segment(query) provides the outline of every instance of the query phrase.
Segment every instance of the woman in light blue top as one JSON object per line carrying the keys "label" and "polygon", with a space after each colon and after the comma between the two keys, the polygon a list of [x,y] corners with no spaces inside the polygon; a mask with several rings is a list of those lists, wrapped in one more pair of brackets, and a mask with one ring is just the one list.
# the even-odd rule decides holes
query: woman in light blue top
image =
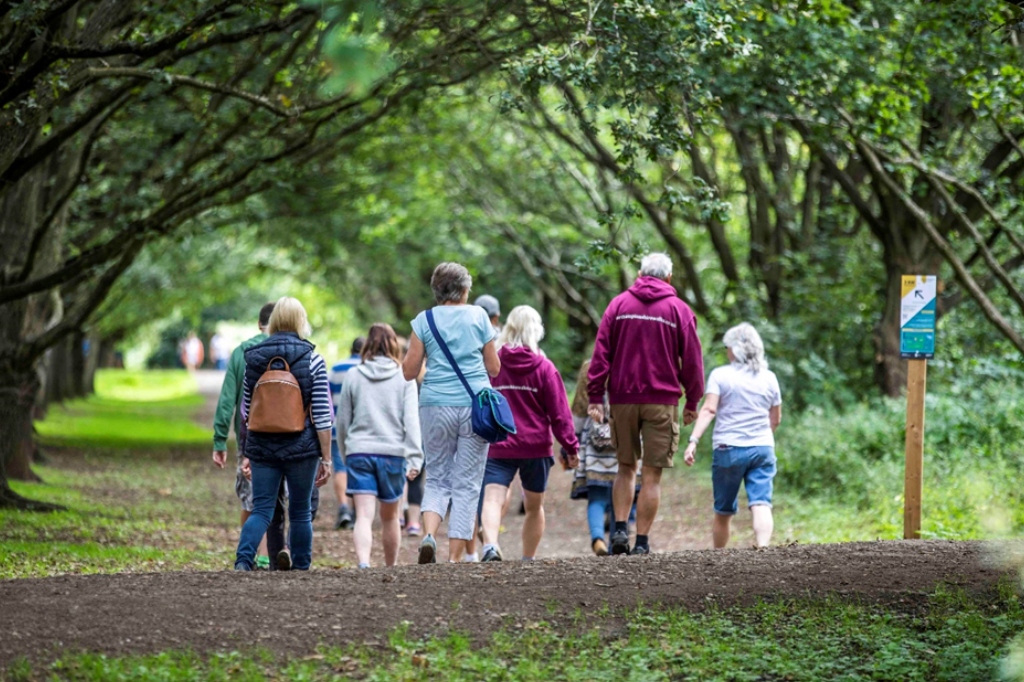
{"label": "woman in light blue top", "polygon": [[[426,478],[422,510],[425,536],[420,545],[419,564],[436,563],[436,543],[434,535],[451,505],[449,524],[449,561],[460,561],[473,534],[475,517],[487,458],[488,443],[473,432],[471,424],[472,397],[462,384],[431,331],[425,312],[421,312],[412,322],[413,331],[402,369],[407,380],[418,378],[425,358],[427,371],[419,398]],[[500,372],[500,363],[494,342],[495,332],[484,308],[467,305],[472,279],[467,269],[458,263],[442,263],[435,268],[430,283],[437,305],[432,310],[437,329],[474,393],[490,386],[490,378]]]}

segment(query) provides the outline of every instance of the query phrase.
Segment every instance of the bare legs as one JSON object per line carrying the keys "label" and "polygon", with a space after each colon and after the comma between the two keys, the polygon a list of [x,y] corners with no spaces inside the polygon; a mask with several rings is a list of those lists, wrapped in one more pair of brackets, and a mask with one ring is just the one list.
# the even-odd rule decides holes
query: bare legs
{"label": "bare legs", "polygon": [[[757,504],[750,507],[752,515],[755,540],[755,546],[760,548],[769,546],[774,526],[772,508],[766,504]],[[715,548],[725,548],[730,538],[732,516],[715,513],[712,529],[713,543]]]}
{"label": "bare legs", "polygon": [[[489,484],[484,491],[484,500],[481,515],[481,526],[485,544],[498,545],[501,522],[508,505],[510,487],[493,484]],[[524,491],[526,513],[522,533],[523,558],[535,557],[545,530],[546,520],[543,507],[544,493]]]}
{"label": "bare legs", "polygon": [[[372,495],[355,495],[353,499],[356,510],[356,521],[353,533],[353,540],[359,565],[369,565],[372,546],[372,524],[376,510],[376,498]],[[382,542],[386,566],[393,566],[397,563],[400,541],[399,513],[401,505],[400,500],[392,503],[380,502],[380,513],[382,529]]]}
{"label": "bare legs", "polygon": [[765,504],[759,504],[750,507],[753,519],[753,526],[755,537],[755,543],[757,547],[767,547],[770,542],[774,527],[772,509],[771,507]]}
{"label": "bare legs", "polygon": [[544,494],[524,490],[526,515],[524,522],[522,534],[523,557],[531,559],[535,557],[545,530],[546,520],[543,506]]}

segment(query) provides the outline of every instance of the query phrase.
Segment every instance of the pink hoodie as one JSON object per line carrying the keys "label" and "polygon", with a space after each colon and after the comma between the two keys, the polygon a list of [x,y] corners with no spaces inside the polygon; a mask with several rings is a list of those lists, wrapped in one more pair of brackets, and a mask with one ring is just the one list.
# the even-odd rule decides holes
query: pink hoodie
{"label": "pink hoodie", "polygon": [[613,299],[606,310],[602,319],[588,376],[588,396],[591,404],[602,405],[606,387],[610,404],[677,404],[685,389],[685,410],[695,410],[704,393],[704,375],[701,346],[696,330],[696,318],[688,306],[677,297],[675,289],[663,280],[641,275],[630,289]]}
{"label": "pink hoodie", "polygon": [[499,350],[501,370],[491,381],[493,387],[504,395],[510,406],[515,420],[517,432],[503,442],[492,444],[489,449],[489,458],[527,459],[552,457],[553,436],[568,452],[577,453],[579,448],[566,391],[561,376],[553,364],[542,355],[522,347],[504,347]]}

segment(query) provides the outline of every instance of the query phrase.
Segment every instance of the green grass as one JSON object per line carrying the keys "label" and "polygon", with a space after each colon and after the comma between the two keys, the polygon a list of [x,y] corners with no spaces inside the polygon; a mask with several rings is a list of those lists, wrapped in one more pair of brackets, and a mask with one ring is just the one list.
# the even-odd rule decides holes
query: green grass
{"label": "green grass", "polygon": [[197,393],[194,379],[184,371],[129,372],[116,370],[105,370],[97,374],[95,395],[51,408],[45,419],[35,423],[43,445],[130,448],[208,444],[213,432],[195,423],[191,418],[204,401]]}
{"label": "green grass", "polygon": [[41,670],[23,662],[8,670],[10,680],[61,679],[83,682],[105,680],[335,680],[358,679],[385,682],[412,680],[466,681],[599,680],[619,681],[704,680],[708,681],[809,680],[979,681],[996,679],[1012,638],[1024,627],[1024,611],[1014,591],[1008,587],[987,599],[975,600],[961,592],[940,590],[916,613],[833,600],[791,600],[696,614],[684,610],[643,607],[625,615],[629,626],[622,632],[613,620],[581,614],[569,632],[544,622],[499,631],[478,647],[462,634],[423,640],[412,640],[402,628],[394,632],[381,647],[322,647],[313,655],[293,659],[278,658],[264,651],[233,652],[204,656],[174,650],[150,656],[106,657],[92,654],[69,655]]}
{"label": "green grass", "polygon": [[97,395],[51,409],[45,420],[36,423],[49,464],[34,467],[45,483],[10,482],[15,491],[29,498],[61,504],[67,510],[43,514],[0,509],[0,579],[49,576],[67,573],[95,573],[184,569],[218,569],[229,566],[238,524],[237,507],[225,493],[232,472],[216,472],[207,460],[212,433],[191,421],[204,400],[197,394],[194,379],[184,371],[131,372],[108,370],[97,373]]}

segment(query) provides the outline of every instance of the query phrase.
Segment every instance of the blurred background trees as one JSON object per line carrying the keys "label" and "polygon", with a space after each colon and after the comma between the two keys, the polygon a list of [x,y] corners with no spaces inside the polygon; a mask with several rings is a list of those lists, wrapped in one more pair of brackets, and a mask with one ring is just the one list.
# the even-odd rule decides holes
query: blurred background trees
{"label": "blurred background trees", "polygon": [[465,261],[475,276],[474,292],[496,294],[505,309],[527,302],[543,312],[549,333],[544,348],[569,378],[583,358],[608,299],[632,281],[640,254],[663,249],[675,259],[678,292],[697,312],[710,363],[725,359],[714,342],[728,326],[747,319],[762,330],[792,406],[831,409],[901,392],[906,374],[898,352],[898,277],[906,272],[941,275],[939,381],[963,387],[1020,372],[1024,233],[1020,226],[1024,126],[1021,18],[1016,3],[992,0],[875,2],[730,0],[402,3],[66,2],[38,3],[1,3],[0,172],[0,384],[3,424],[0,453],[8,474],[30,475],[32,408],[88,389],[88,372],[105,357],[163,336],[164,359],[175,336],[229,318],[247,326],[263,301],[301,290],[318,325],[314,341],[340,353],[355,330],[382,319],[408,334],[408,321],[429,302],[428,274],[441,259]]}

